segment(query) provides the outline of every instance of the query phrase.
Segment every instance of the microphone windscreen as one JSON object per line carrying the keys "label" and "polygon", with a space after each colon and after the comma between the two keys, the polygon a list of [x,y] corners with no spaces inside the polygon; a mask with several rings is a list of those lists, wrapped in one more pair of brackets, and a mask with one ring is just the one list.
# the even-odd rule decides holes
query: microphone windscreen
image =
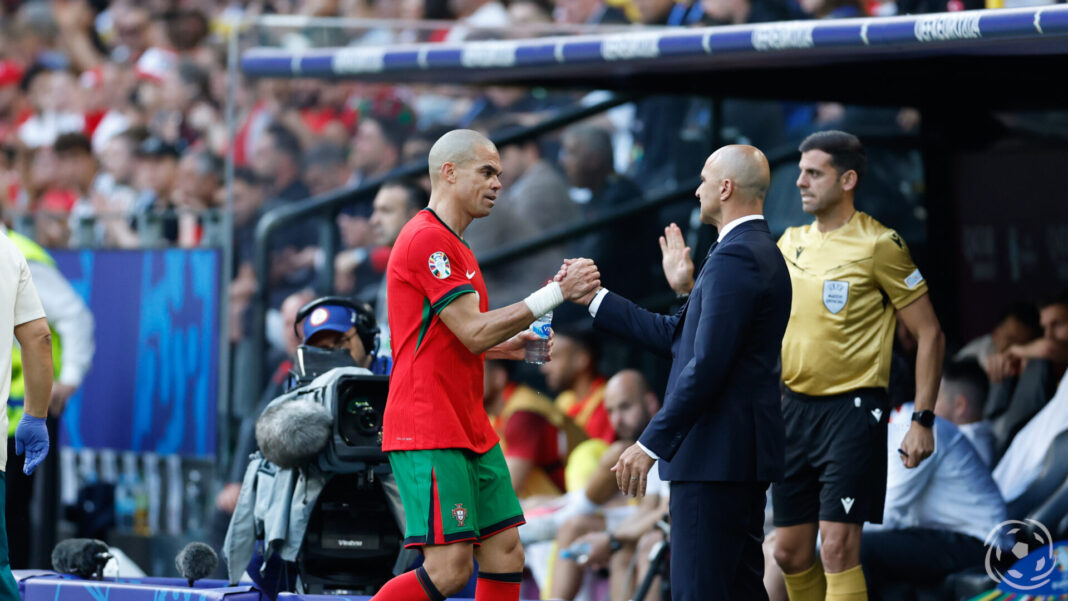
{"label": "microphone windscreen", "polygon": [[299,399],[268,407],[257,420],[255,429],[256,439],[263,456],[272,463],[284,469],[296,468],[317,456],[326,446],[332,433],[333,416],[327,408],[317,402],[307,399]]}
{"label": "microphone windscreen", "polygon": [[218,565],[218,557],[214,549],[205,543],[197,542],[191,542],[184,547],[175,558],[175,565],[180,575],[191,582],[205,578],[211,575]]}
{"label": "microphone windscreen", "polygon": [[92,579],[102,572],[103,567],[111,557],[108,545],[101,540],[82,538],[63,540],[54,547],[51,557],[53,568],[56,572],[75,575],[84,579]]}

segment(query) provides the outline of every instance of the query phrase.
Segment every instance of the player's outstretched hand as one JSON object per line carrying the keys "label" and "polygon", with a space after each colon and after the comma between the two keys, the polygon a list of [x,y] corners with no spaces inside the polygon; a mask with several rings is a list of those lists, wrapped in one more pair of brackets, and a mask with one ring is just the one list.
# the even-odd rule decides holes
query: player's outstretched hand
{"label": "player's outstretched hand", "polygon": [[582,258],[565,261],[566,273],[560,282],[561,290],[565,299],[587,305],[600,287],[600,273],[593,260]]}

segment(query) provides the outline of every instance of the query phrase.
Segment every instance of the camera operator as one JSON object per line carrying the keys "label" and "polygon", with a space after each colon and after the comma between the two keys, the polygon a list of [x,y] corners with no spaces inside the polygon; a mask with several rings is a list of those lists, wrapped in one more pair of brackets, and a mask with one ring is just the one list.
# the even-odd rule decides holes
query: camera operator
{"label": "camera operator", "polygon": [[377,336],[379,331],[373,310],[365,303],[355,302],[343,297],[324,297],[311,302],[298,312],[298,323],[302,324],[304,345],[327,350],[347,350],[356,366],[365,368],[377,375],[388,375],[392,369],[392,360],[388,355],[378,356],[377,352],[378,348]]}
{"label": "camera operator", "polygon": [[[295,356],[298,345],[325,350],[348,350],[348,355],[335,356],[334,360],[351,358],[352,364],[368,370],[377,375],[388,375],[392,368],[392,360],[388,355],[381,357],[376,355],[378,329],[374,313],[369,305],[352,301],[345,297],[328,297],[315,299],[303,304],[287,324],[287,333],[291,326],[295,338],[291,351]],[[249,457],[258,450],[254,432],[256,420],[270,402],[280,394],[289,391],[318,374],[302,374],[293,360],[287,360],[289,375],[276,374],[277,384],[265,393],[260,403],[241,423],[233,456],[234,465],[229,474],[229,479],[216,498],[217,513],[214,519],[213,536],[217,550],[222,551],[225,534],[237,504],[244,475],[249,464]],[[294,295],[287,302],[298,297]],[[387,494],[395,494],[392,489]]]}

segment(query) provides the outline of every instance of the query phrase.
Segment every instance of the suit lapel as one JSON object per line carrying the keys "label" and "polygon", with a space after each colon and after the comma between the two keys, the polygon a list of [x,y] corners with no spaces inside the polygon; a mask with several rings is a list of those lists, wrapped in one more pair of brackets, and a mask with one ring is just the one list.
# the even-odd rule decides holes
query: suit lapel
{"label": "suit lapel", "polygon": [[[681,327],[684,322],[690,301],[696,292],[706,273],[707,264],[712,255],[721,245],[721,241],[717,240],[710,247],[702,264],[699,272],[694,284],[693,291],[680,310],[679,332],[681,332]],[[726,242],[732,239],[740,233],[752,229],[759,229],[770,234],[766,220],[761,219],[759,220],[754,220],[739,224],[727,234],[722,242]]]}

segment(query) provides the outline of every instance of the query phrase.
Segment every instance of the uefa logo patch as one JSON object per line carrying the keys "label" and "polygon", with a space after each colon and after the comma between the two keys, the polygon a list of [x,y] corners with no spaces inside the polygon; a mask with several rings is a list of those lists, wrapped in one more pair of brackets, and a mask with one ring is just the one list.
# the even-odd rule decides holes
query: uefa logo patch
{"label": "uefa logo patch", "polygon": [[431,273],[438,279],[447,279],[451,274],[451,269],[449,260],[446,254],[440,250],[431,254],[428,260],[428,265]]}

